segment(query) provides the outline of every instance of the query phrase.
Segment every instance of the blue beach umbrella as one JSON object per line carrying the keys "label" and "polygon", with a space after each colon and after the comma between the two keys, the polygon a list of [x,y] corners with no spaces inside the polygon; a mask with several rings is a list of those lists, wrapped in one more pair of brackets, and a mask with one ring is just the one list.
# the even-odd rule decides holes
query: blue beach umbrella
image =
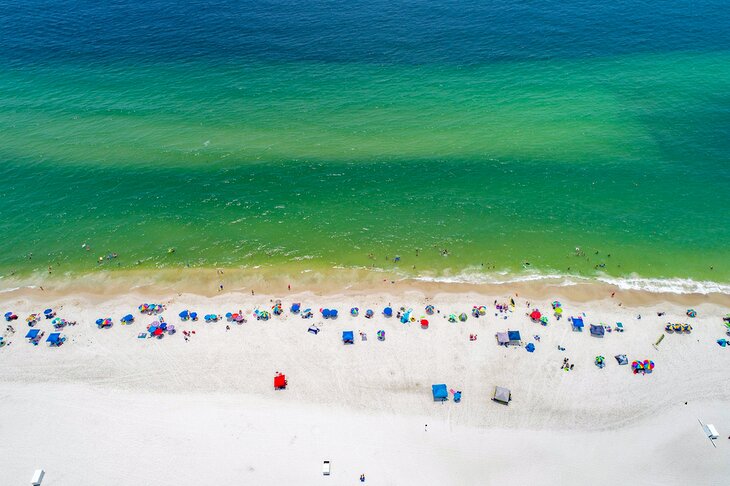
{"label": "blue beach umbrella", "polygon": [[190,316],[190,315],[188,310],[185,310],[179,313],[179,317],[183,320],[187,320]]}
{"label": "blue beach umbrella", "polygon": [[191,320],[197,320],[198,316],[196,312],[191,312],[189,315]]}
{"label": "blue beach umbrella", "polygon": [[383,311],[383,314],[387,317],[391,317],[393,313],[393,311],[391,307],[385,307]]}

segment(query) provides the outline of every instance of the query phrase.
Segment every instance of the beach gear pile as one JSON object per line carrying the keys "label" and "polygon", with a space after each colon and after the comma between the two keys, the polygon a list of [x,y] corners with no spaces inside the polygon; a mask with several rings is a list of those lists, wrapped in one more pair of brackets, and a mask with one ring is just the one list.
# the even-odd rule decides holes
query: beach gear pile
{"label": "beach gear pile", "polygon": [[182,321],[186,321],[190,320],[195,321],[199,318],[196,312],[191,312],[186,309],[179,313],[179,316]]}
{"label": "beach gear pile", "polygon": [[70,323],[64,319],[63,319],[56,317],[52,319],[51,323],[55,330],[56,329],[61,329],[68,325]]}
{"label": "beach gear pile", "polygon": [[643,374],[652,373],[655,365],[653,361],[649,360],[639,361],[632,361],[631,367],[634,374],[639,374],[639,373]]}
{"label": "beach gear pile", "polygon": [[668,323],[665,327],[665,331],[669,333],[675,333],[679,334],[684,333],[690,333],[692,330],[692,326],[688,324],[672,323]]}
{"label": "beach gear pile", "polygon": [[111,318],[100,318],[96,320],[96,324],[99,329],[108,328],[110,328],[113,324],[113,322]]}
{"label": "beach gear pile", "polygon": [[552,301],[552,306],[556,319],[559,320],[562,316],[563,311],[561,303],[558,301]]}
{"label": "beach gear pile", "polygon": [[283,314],[283,309],[282,304],[280,300],[277,300],[272,307],[272,311],[274,315],[278,316]]}
{"label": "beach gear pile", "polygon": [[245,320],[244,316],[240,313],[236,312],[236,313],[227,312],[225,316],[226,318],[229,322],[233,322],[240,323],[245,321]]}
{"label": "beach gear pile", "polygon": [[301,317],[304,319],[308,319],[313,317],[313,313],[311,309],[309,308],[302,310],[301,313]]}
{"label": "beach gear pile", "polygon": [[150,324],[147,329],[150,337],[155,337],[159,339],[163,337],[165,333],[172,334],[176,332],[173,325],[169,325],[163,320],[155,321]]}
{"label": "beach gear pile", "polygon": [[153,314],[157,314],[165,310],[165,306],[160,304],[151,304],[143,303],[138,308],[141,313],[146,314],[152,315]]}

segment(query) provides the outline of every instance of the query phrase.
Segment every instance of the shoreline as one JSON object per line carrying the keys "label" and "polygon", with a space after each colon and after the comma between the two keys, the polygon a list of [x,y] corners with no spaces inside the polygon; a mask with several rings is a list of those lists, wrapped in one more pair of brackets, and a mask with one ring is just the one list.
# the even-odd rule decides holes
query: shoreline
{"label": "shoreline", "polygon": [[131,293],[147,299],[186,294],[211,298],[218,295],[248,296],[252,290],[258,295],[279,298],[305,293],[318,296],[339,295],[354,297],[373,294],[403,295],[414,292],[427,297],[442,294],[455,294],[466,293],[502,297],[517,295],[534,299],[566,298],[580,302],[606,299],[615,293],[615,299],[627,305],[642,305],[655,302],[666,302],[687,305],[710,303],[730,307],[730,285],[690,281],[695,286],[706,283],[705,292],[678,291],[667,279],[665,288],[636,284],[637,280],[601,279],[566,276],[534,275],[496,282],[474,282],[457,279],[433,279],[429,277],[406,277],[394,273],[357,269],[332,268],[326,273],[305,269],[286,273],[270,268],[238,269],[224,269],[206,268],[199,269],[116,270],[75,276],[40,275],[24,278],[0,278],[0,302],[12,299],[60,299],[66,296],[88,296],[95,299]]}

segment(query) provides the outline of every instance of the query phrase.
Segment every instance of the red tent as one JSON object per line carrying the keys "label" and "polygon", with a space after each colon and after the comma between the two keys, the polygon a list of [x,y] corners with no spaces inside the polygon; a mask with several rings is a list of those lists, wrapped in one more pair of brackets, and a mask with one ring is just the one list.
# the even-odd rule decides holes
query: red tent
{"label": "red tent", "polygon": [[541,318],[541,314],[538,310],[534,310],[530,315],[530,318],[537,321],[538,320]]}
{"label": "red tent", "polygon": [[275,389],[281,389],[286,388],[287,382],[285,375],[281,374],[274,376],[274,385]]}

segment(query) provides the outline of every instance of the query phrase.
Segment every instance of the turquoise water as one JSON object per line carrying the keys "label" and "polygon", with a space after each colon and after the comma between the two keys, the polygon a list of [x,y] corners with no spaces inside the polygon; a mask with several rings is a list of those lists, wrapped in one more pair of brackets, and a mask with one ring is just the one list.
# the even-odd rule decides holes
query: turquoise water
{"label": "turquoise water", "polygon": [[[354,17],[375,15],[377,2],[359,2],[350,17],[317,4],[313,13],[297,2],[284,12],[266,4],[245,8],[224,3],[206,11],[194,26],[174,5],[155,1],[165,14],[142,16],[151,7],[129,2],[103,13],[87,2],[65,2],[66,11],[43,3],[47,25],[20,6],[9,16],[17,36],[4,36],[0,49],[6,67],[0,74],[0,224],[3,234],[0,270],[3,274],[53,270],[78,274],[122,268],[242,266],[371,267],[421,275],[557,273],[730,281],[730,202],[730,51],[719,49],[724,33],[712,29],[724,14],[710,1],[685,19],[681,5],[656,15],[635,10],[634,30],[600,31],[605,43],[599,42],[589,23],[569,20],[581,3],[553,11],[519,3],[495,25],[476,27],[456,5],[443,7],[437,20],[431,39],[420,25],[352,26]],[[620,24],[628,14],[610,9],[606,22]],[[476,17],[498,14],[467,2]],[[319,26],[319,39],[299,24]],[[100,265],[96,259],[114,252],[119,256]],[[391,5],[395,15],[408,16],[406,9]],[[230,18],[249,21],[242,28]],[[520,48],[524,38],[536,42]]]}

